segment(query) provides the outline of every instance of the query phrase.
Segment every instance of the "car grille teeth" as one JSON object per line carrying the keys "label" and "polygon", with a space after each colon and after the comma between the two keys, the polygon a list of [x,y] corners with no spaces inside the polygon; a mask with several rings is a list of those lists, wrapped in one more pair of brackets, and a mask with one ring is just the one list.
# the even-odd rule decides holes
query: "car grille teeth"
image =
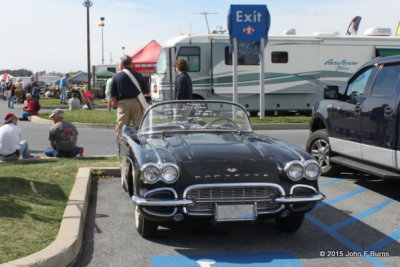
{"label": "car grille teeth", "polygon": [[272,200],[280,196],[277,189],[270,187],[236,187],[232,188],[228,187],[217,187],[215,188],[211,187],[209,188],[193,189],[187,192],[186,198],[194,200],[195,204],[187,207],[187,212],[192,213],[199,213],[214,214],[215,207],[215,203],[253,204],[257,202],[257,211],[260,213],[276,209],[281,205],[272,202]]}

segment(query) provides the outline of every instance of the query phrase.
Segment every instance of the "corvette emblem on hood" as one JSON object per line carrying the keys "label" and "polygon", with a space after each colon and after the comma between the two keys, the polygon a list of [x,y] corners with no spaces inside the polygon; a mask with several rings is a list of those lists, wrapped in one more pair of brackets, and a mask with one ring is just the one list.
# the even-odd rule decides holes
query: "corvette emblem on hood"
{"label": "corvette emblem on hood", "polygon": [[228,172],[233,173],[239,171],[235,168],[229,168],[225,170]]}

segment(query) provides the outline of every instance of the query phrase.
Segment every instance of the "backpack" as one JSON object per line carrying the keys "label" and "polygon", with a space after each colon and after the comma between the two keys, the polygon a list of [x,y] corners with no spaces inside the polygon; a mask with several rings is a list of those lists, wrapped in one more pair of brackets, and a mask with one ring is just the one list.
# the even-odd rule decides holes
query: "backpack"
{"label": "backpack", "polygon": [[39,102],[37,102],[36,101],[35,106],[34,108],[37,113],[41,108],[41,106]]}

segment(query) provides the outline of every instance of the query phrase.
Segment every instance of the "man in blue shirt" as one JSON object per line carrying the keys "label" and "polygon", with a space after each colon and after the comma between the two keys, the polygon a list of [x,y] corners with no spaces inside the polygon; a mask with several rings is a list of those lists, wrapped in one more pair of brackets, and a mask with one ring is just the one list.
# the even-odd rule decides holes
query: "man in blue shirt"
{"label": "man in blue shirt", "polygon": [[69,75],[68,72],[65,76],[60,79],[60,103],[63,104],[67,104],[66,99],[67,101],[67,88],[69,80]]}
{"label": "man in blue shirt", "polygon": [[113,101],[117,106],[116,140],[118,141],[120,136],[120,132],[123,126],[130,124],[131,120],[133,125],[138,127],[141,121],[144,111],[137,97],[140,93],[147,94],[149,91],[149,86],[141,74],[132,69],[132,58],[128,55],[121,56],[121,67],[129,71],[137,81],[140,88],[138,88],[128,75],[123,70],[117,73],[112,80],[111,89],[111,96]]}

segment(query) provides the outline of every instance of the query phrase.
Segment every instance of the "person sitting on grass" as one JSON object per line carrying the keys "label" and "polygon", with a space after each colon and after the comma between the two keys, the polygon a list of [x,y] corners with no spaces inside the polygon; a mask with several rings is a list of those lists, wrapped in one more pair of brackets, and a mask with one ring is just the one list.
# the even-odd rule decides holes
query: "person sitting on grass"
{"label": "person sitting on grass", "polygon": [[77,110],[81,109],[81,106],[79,98],[78,98],[76,93],[74,93],[73,92],[72,97],[68,102],[69,108],[69,110]]}
{"label": "person sitting on grass", "polygon": [[38,111],[36,109],[36,101],[35,101],[30,93],[27,93],[26,95],[26,99],[27,103],[23,110],[21,118],[19,120],[23,121],[27,121],[30,116],[34,115],[38,115]]}
{"label": "person sitting on grass", "polygon": [[83,154],[83,147],[77,147],[77,140],[78,132],[75,126],[71,123],[64,120],[64,111],[60,109],[55,109],[49,117],[53,120],[54,124],[50,129],[49,136],[50,146],[44,150],[44,155],[51,157],[62,157],[66,158],[75,157]]}
{"label": "person sitting on grass", "polygon": [[20,158],[33,158],[29,151],[28,144],[26,140],[21,140],[21,128],[17,126],[18,118],[12,113],[7,113],[4,117],[4,125],[0,127],[0,161],[12,161],[16,160]]}

